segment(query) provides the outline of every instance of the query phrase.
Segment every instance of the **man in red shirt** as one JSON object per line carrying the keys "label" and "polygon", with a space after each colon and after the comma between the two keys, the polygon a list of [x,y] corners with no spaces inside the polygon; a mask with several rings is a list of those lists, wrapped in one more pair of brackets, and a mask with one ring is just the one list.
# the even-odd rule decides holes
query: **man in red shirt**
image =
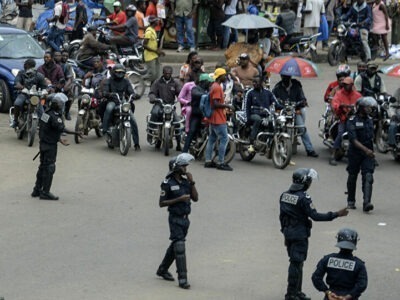
{"label": "man in red shirt", "polygon": [[332,100],[336,92],[341,88],[342,88],[341,81],[346,77],[350,76],[351,72],[350,67],[346,64],[341,64],[343,65],[339,65],[337,70],[336,73],[337,80],[329,84],[324,96],[324,101],[328,103]]}
{"label": "man in red shirt", "polygon": [[346,122],[348,118],[349,114],[353,109],[355,105],[357,100],[363,96],[354,89],[354,83],[352,77],[345,77],[342,82],[343,88],[337,91],[331,103],[333,111],[335,115],[340,121],[336,138],[334,142],[333,151],[332,156],[329,161],[330,164],[336,166],[337,164],[335,157],[337,151],[340,147],[342,139],[342,135],[346,129]]}
{"label": "man in red shirt", "polygon": [[[114,24],[112,25],[118,25],[125,24],[127,20],[127,17],[124,11],[123,12],[121,8],[121,4],[119,1],[115,1],[113,4],[114,12],[110,15],[106,17]],[[113,30],[112,31],[114,35],[120,35],[124,34],[124,32]],[[103,17],[97,17],[98,20],[104,20],[107,18]]]}
{"label": "man in red shirt", "polygon": [[[210,88],[209,97],[210,95],[211,107],[213,108],[213,112],[209,120],[209,139],[207,145],[205,155],[206,157],[205,168],[216,168],[220,170],[229,171],[234,170],[229,165],[224,162],[225,154],[228,141],[228,136],[226,120],[226,114],[225,109],[227,108],[232,109],[232,106],[224,103],[224,94],[221,83],[225,82],[226,76],[226,70],[222,68],[217,68],[214,73],[214,79],[215,81]],[[219,140],[218,157],[218,162],[216,165],[212,160],[212,156],[214,145],[217,140]]]}
{"label": "man in red shirt", "polygon": [[[158,0],[150,0],[148,6],[146,10],[146,12],[145,16],[147,17],[151,16],[158,17],[156,5],[157,5]],[[158,39],[160,38],[161,26],[161,22],[163,21],[159,21],[159,22],[155,28],[155,30],[157,34]]]}

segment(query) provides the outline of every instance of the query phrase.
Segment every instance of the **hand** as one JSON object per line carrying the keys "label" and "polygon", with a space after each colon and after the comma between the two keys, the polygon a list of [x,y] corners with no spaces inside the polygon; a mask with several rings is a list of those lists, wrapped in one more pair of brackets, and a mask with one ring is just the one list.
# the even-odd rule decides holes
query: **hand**
{"label": "hand", "polygon": [[338,211],[337,212],[338,216],[341,217],[347,216],[348,214],[349,213],[347,208],[344,208]]}
{"label": "hand", "polygon": [[157,49],[157,53],[158,55],[163,57],[164,56],[166,55],[165,52],[160,49]]}
{"label": "hand", "polygon": [[371,149],[367,149],[367,151],[365,153],[368,157],[373,158],[375,157],[375,154],[374,153]]}
{"label": "hand", "polygon": [[185,174],[189,182],[193,182],[193,177],[191,173],[189,172],[188,172]]}
{"label": "hand", "polygon": [[183,194],[180,198],[181,202],[185,202],[190,200],[190,195],[188,194],[184,195]]}
{"label": "hand", "polygon": [[65,146],[69,146],[68,140],[64,139],[60,139],[60,143]]}

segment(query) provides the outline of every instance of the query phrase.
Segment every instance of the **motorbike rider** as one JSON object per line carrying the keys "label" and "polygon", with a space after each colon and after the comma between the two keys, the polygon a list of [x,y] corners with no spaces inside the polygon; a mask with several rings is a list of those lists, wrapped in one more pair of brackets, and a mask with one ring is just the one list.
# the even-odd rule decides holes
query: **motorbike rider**
{"label": "motorbike rider", "polygon": [[350,117],[346,124],[348,131],[350,143],[348,153],[348,161],[347,170],[348,174],[347,185],[347,195],[348,208],[356,210],[355,201],[357,177],[361,169],[362,180],[363,202],[363,211],[368,212],[374,209],[374,207],[371,203],[372,187],[374,180],[373,175],[375,167],[375,154],[373,149],[374,131],[372,118],[369,116],[372,110],[372,108],[377,106],[377,103],[375,99],[371,97],[363,97],[356,102],[356,114]]}
{"label": "motorbike rider", "polygon": [[[117,63],[111,70],[111,77],[107,79],[101,89],[101,95],[106,98],[106,103],[107,103],[103,119],[103,134],[107,133],[109,126],[110,117],[111,117],[114,110],[119,103],[116,102],[115,95],[112,93],[117,93],[122,100],[124,96],[128,98],[132,95],[135,95],[132,85],[129,80],[125,78],[126,70],[124,66]],[[138,128],[133,112],[135,110],[132,108],[130,116],[130,120],[132,131],[132,136],[135,150],[140,151]],[[133,98],[138,99],[136,96]],[[133,103],[130,104],[134,107]]]}
{"label": "motorbike rider", "polygon": [[182,152],[186,153],[189,151],[190,145],[193,139],[197,137],[201,129],[201,122],[203,118],[203,115],[200,109],[201,96],[207,93],[209,89],[211,84],[214,80],[206,73],[200,74],[200,76],[197,84],[192,88],[191,93],[191,100],[190,104],[192,109],[190,119],[189,126],[189,130],[186,137],[184,146]]}
{"label": "motorbike rider", "polygon": [[330,103],[333,98],[335,94],[339,89],[343,87],[341,83],[342,80],[346,77],[350,76],[351,72],[351,71],[350,67],[346,64],[341,64],[343,65],[339,65],[336,71],[336,74],[337,80],[330,83],[328,86],[324,95],[324,100],[326,103]]}
{"label": "motorbike rider", "polygon": [[60,52],[55,51],[54,54],[54,60],[56,64],[60,65],[63,71],[65,80],[65,83],[63,87],[62,92],[66,94],[68,96],[68,100],[65,104],[65,108],[64,113],[66,121],[67,120],[71,120],[71,117],[69,112],[72,105],[72,101],[73,101],[71,93],[72,84],[75,76],[75,73],[72,67],[68,62],[68,60],[69,56],[68,51],[64,50]]}
{"label": "motorbike rider", "polygon": [[388,130],[388,146],[387,150],[389,151],[394,150],[399,150],[397,149],[396,138],[396,134],[399,132],[400,128],[400,88],[398,88],[393,95],[397,102],[393,104],[398,106],[392,110],[389,110],[389,117],[391,118]]}
{"label": "motorbike rider", "polygon": [[253,145],[263,119],[267,116],[267,112],[263,110],[264,108],[269,109],[271,105],[275,105],[277,109],[281,109],[282,107],[277,101],[273,93],[265,88],[263,86],[263,82],[262,78],[258,76],[253,78],[253,88],[248,91],[245,96],[244,101],[244,110],[246,114],[247,125],[252,127],[250,137],[249,136],[250,145],[248,149],[249,152],[254,152],[255,150]]}
{"label": "motorbike rider", "polygon": [[379,66],[375,63],[370,63],[367,65],[367,69],[364,73],[360,73],[356,78],[354,83],[355,87],[364,97],[369,96],[375,97],[380,94],[386,94],[386,88],[383,80],[378,74],[378,68]]}
{"label": "motorbike rider", "polygon": [[14,111],[13,109],[14,117],[13,122],[11,125],[12,128],[16,128],[18,125],[18,119],[21,111],[22,111],[24,104],[29,98],[29,96],[21,92],[24,89],[30,90],[34,84],[36,86],[37,90],[42,89],[47,89],[47,84],[45,80],[44,76],[35,69],[36,63],[34,59],[27,59],[24,63],[24,70],[19,71],[15,79],[14,87],[18,92],[17,96],[14,103]]}
{"label": "motorbike rider", "polygon": [[135,5],[131,4],[126,7],[125,12],[126,10],[127,19],[126,23],[114,26],[109,27],[111,30],[123,32],[125,34],[116,36],[110,38],[110,43],[114,50],[117,55],[118,53],[117,46],[128,46],[133,47],[138,41],[138,24],[137,20],[135,16],[137,9]]}
{"label": "motorbike rider", "polygon": [[62,69],[61,66],[55,63],[53,54],[49,52],[45,52],[44,57],[44,64],[38,67],[38,72],[42,73],[47,81],[48,85],[50,85],[50,91],[53,92],[57,92],[61,91],[64,85],[65,81],[64,74]]}
{"label": "motorbike rider", "polygon": [[273,89],[272,92],[281,103],[288,101],[296,103],[296,113],[295,126],[304,126],[303,128],[299,128],[299,133],[301,134],[301,138],[307,153],[307,156],[315,158],[319,156],[314,149],[307,131],[305,125],[306,112],[307,100],[304,94],[301,83],[297,79],[292,79],[290,75],[286,75],[281,73],[281,81],[278,82]]}
{"label": "motorbike rider", "polygon": [[371,51],[368,42],[368,37],[372,22],[372,12],[370,7],[365,0],[357,0],[350,9],[345,15],[340,18],[344,21],[350,20],[350,22],[355,23],[360,27],[359,32],[360,32],[361,40],[365,54],[367,62],[371,60]]}
{"label": "motorbike rider", "polygon": [[[163,75],[153,83],[150,89],[149,96],[149,103],[154,104],[152,108],[150,120],[152,122],[160,122],[162,118],[162,107],[160,103],[156,102],[156,98],[161,98],[165,103],[170,104],[174,104],[176,99],[181,91],[181,87],[178,81],[172,78],[173,70],[171,66],[163,66]],[[181,151],[181,147],[180,142],[181,138],[179,134],[176,137],[177,146],[176,147],[176,151]],[[173,121],[174,123],[179,121],[179,117],[174,110],[173,117]],[[148,134],[147,139],[150,144],[152,140],[152,136]]]}
{"label": "motorbike rider", "polygon": [[238,67],[236,67],[231,70],[231,74],[239,79],[241,84],[243,84],[244,87],[249,86],[249,88],[252,84],[253,78],[260,75],[258,69],[255,67],[253,65],[250,61],[250,56],[246,53],[242,53],[239,57]]}
{"label": "motorbike rider", "polygon": [[332,100],[331,106],[336,118],[340,119],[337,135],[334,142],[332,155],[328,163],[335,166],[337,165],[336,156],[338,150],[340,149],[342,140],[342,136],[346,129],[346,123],[349,116],[353,113],[353,109],[358,99],[363,96],[353,88],[353,79],[350,77],[345,77],[342,81],[343,88],[338,91],[335,95]]}
{"label": "motorbike rider", "polygon": [[[337,235],[337,242],[336,247],[340,248],[339,253],[332,253],[325,256],[318,262],[316,269],[312,276],[312,281],[315,288],[326,295],[324,299],[330,300],[341,299],[358,299],[367,288],[368,280],[367,270],[363,261],[357,257],[353,256],[353,251],[356,250],[356,246],[359,239],[356,231],[348,228],[344,228],[339,231]],[[327,279],[324,281],[325,274]]]}
{"label": "motorbike rider", "polygon": [[360,74],[365,72],[367,69],[367,63],[363,62],[364,61],[359,61],[357,64],[357,71],[352,73],[351,76],[353,80],[354,82],[356,78],[359,74]]}
{"label": "motorbike rider", "polygon": [[[100,91],[102,82],[107,78],[107,74],[108,70],[105,69],[100,58],[101,57],[94,57],[93,60],[94,68],[93,70],[86,73],[83,78],[82,82],[82,86],[86,87],[84,88],[94,89],[94,94],[95,98],[100,99]],[[79,97],[78,104],[79,109],[81,100]],[[103,112],[100,114],[103,118],[104,111],[103,109]],[[104,106],[103,104],[103,108],[105,108]]]}
{"label": "motorbike rider", "polygon": [[319,213],[314,206],[311,197],[307,192],[314,179],[318,178],[318,173],[313,169],[301,168],[294,171],[292,178],[292,183],[288,191],[284,192],[280,197],[280,213],[279,217],[281,226],[281,231],[284,236],[284,240],[288,255],[290,259],[290,264],[288,269],[287,292],[285,296],[285,300],[307,300],[311,299],[302,292],[302,286],[303,264],[307,257],[308,247],[308,239],[311,235],[312,221],[331,221],[339,217],[347,216],[348,212],[346,208],[340,210],[336,212]]}
{"label": "motorbike rider", "polygon": [[[281,7],[281,11],[277,17],[276,21],[276,25],[281,27],[284,31],[280,29],[279,30],[279,34],[280,38],[284,38],[281,41],[281,45],[288,44],[294,32],[295,28],[294,23],[295,25],[296,15],[290,8],[290,6],[288,2],[284,2]],[[284,46],[281,47],[284,48]]]}
{"label": "motorbike rider", "polygon": [[[95,21],[96,20],[105,20],[109,19],[113,25],[121,25],[125,24],[127,20],[127,16],[123,10],[121,9],[121,5],[122,6],[120,1],[114,1],[113,6],[114,12],[106,17],[94,16]],[[113,35],[120,35],[123,33],[120,31],[112,30]]]}

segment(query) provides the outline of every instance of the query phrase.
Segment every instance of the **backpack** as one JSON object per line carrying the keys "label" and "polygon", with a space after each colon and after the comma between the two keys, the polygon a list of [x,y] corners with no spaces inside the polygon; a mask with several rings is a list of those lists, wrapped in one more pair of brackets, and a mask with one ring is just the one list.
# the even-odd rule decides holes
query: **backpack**
{"label": "backpack", "polygon": [[209,93],[208,93],[201,96],[200,105],[199,107],[204,117],[209,118],[210,118],[213,113],[213,109],[211,106],[211,102]]}
{"label": "backpack", "polygon": [[67,24],[69,20],[69,7],[68,3],[63,1],[62,4],[62,10],[61,14],[59,18],[59,22],[62,24]]}

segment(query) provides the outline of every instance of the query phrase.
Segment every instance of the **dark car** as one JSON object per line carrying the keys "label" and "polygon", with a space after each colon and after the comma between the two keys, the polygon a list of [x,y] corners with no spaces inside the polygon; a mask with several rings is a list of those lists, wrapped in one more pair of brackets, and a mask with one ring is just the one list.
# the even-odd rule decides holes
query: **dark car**
{"label": "dark car", "polygon": [[6,24],[0,24],[0,112],[8,112],[9,108],[12,106],[16,96],[14,89],[14,84],[15,78],[19,71],[23,69],[24,61],[29,58],[35,59],[37,67],[43,64],[44,51],[34,38],[30,34],[25,31]]}

